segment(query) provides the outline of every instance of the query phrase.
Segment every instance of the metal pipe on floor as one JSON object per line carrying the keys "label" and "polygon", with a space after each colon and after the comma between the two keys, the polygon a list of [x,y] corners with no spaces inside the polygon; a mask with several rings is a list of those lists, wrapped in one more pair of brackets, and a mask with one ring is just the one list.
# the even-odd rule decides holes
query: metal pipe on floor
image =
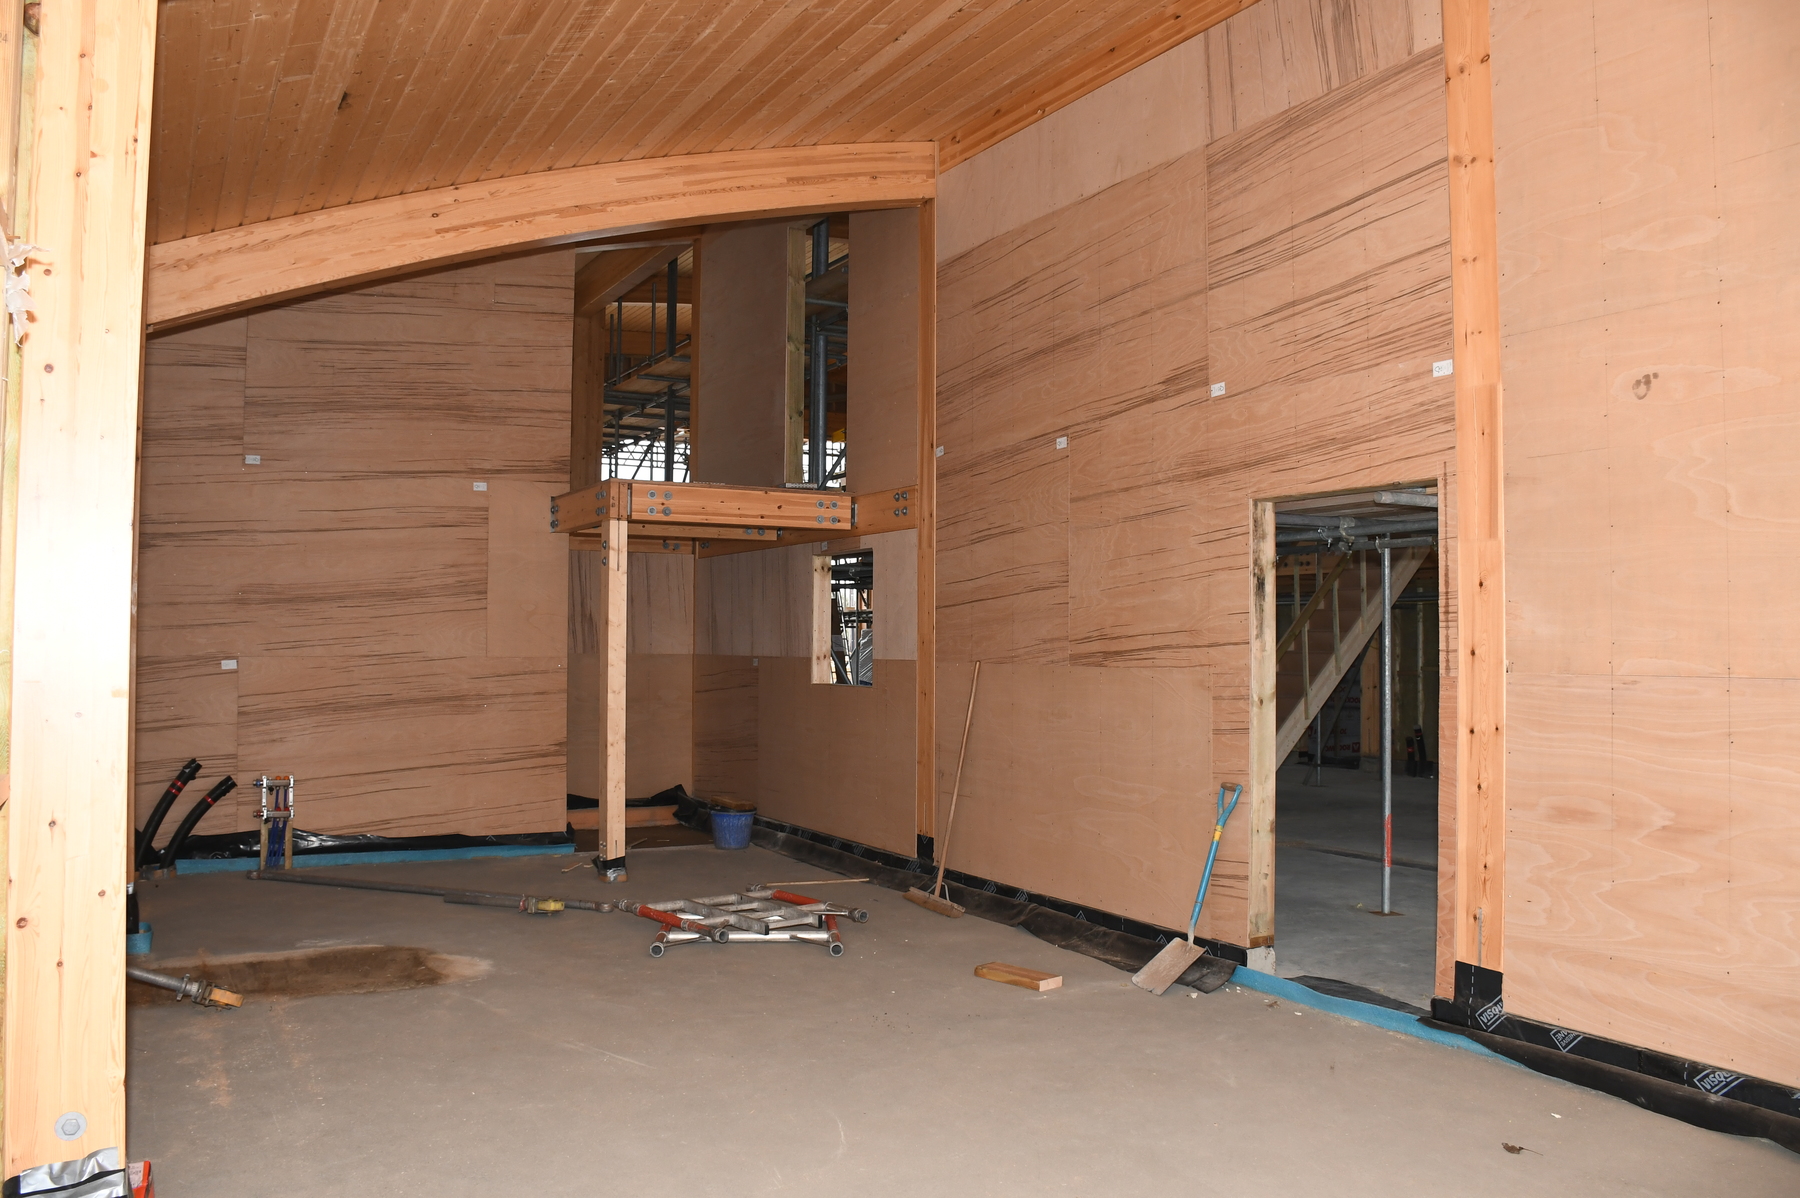
{"label": "metal pipe on floor", "polygon": [[1381,897],[1381,911],[1383,915],[1391,914],[1392,821],[1393,668],[1392,589],[1392,550],[1384,546],[1380,551],[1382,616],[1381,629],[1381,764],[1383,823],[1383,843]]}
{"label": "metal pipe on floor", "polygon": [[245,875],[249,880],[270,881],[432,896],[452,904],[503,907],[533,913],[549,913],[565,908],[609,913],[614,909],[612,903],[575,899],[558,899],[526,895],[476,891],[359,879],[328,875],[298,873],[290,870],[274,871],[251,870]]}
{"label": "metal pipe on floor", "polygon": [[178,1002],[185,997],[198,1006],[242,1007],[242,995],[213,985],[203,979],[179,978],[129,965],[126,970],[128,977],[139,982],[176,993]]}

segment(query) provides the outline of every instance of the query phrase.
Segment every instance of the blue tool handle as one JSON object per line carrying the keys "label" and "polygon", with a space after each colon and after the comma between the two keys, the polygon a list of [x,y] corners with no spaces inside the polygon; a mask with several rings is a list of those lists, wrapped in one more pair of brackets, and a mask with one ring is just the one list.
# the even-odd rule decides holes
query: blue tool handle
{"label": "blue tool handle", "polygon": [[1221,784],[1217,801],[1219,813],[1215,826],[1205,868],[1192,913],[1188,933],[1189,944],[1193,943],[1198,916],[1208,889],[1217,854],[1227,820],[1235,809],[1242,791],[1241,784],[1235,787],[1228,806],[1225,797],[1225,785]]}

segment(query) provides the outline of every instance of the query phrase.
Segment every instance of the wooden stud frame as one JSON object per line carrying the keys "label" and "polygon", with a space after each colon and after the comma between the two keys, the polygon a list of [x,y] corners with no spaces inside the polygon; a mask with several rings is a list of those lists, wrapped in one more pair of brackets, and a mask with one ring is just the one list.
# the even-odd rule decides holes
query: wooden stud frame
{"label": "wooden stud frame", "polygon": [[1455,960],[1499,971],[1504,963],[1503,874],[1505,847],[1505,634],[1502,421],[1497,224],[1488,0],[1443,0],[1449,162],[1456,423],[1458,654],[1454,827],[1456,842],[1452,944]]}

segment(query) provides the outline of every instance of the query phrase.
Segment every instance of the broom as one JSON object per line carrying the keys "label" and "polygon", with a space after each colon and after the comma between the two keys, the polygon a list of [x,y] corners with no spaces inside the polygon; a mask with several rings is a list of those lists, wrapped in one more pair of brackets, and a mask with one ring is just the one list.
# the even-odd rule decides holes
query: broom
{"label": "broom", "polygon": [[945,833],[943,850],[935,883],[929,891],[922,891],[915,887],[909,888],[903,897],[922,907],[948,917],[961,917],[965,912],[965,908],[949,900],[944,880],[951,835],[966,751],[981,663],[977,661],[974,667],[970,697]]}

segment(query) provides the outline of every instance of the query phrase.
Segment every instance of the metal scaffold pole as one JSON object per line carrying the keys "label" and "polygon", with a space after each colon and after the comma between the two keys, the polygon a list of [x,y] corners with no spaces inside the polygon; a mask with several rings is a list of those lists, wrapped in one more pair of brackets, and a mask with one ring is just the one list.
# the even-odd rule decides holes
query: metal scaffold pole
{"label": "metal scaffold pole", "polygon": [[1381,687],[1380,691],[1381,713],[1381,765],[1383,828],[1381,911],[1383,915],[1391,914],[1392,826],[1393,665],[1392,594],[1392,550],[1384,544],[1380,549],[1382,618],[1381,623]]}

